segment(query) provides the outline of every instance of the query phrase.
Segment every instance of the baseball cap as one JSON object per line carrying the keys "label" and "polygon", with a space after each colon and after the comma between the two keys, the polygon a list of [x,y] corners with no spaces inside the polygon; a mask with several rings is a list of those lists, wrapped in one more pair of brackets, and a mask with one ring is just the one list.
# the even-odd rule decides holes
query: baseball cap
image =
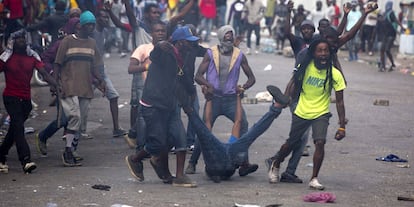
{"label": "baseball cap", "polygon": [[306,25],[308,25],[314,28],[315,30],[315,27],[312,21],[308,20],[304,20],[301,24],[300,28],[301,28]]}
{"label": "baseball cap", "polygon": [[172,37],[172,42],[174,42],[180,40],[194,41],[198,41],[199,39],[199,37],[194,36],[191,31],[191,29],[187,26],[182,26],[184,27],[179,27],[173,32]]}

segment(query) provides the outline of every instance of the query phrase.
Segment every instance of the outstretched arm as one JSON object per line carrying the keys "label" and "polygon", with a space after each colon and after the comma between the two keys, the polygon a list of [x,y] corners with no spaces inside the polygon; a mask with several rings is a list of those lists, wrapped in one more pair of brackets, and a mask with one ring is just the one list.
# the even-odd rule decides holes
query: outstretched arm
{"label": "outstretched arm", "polygon": [[194,1],[198,1],[196,0],[188,0],[188,2],[183,8],[180,13],[170,18],[169,24],[173,27],[171,28],[175,28],[175,27],[178,23],[178,22],[182,20],[186,14],[190,11],[194,3]]}
{"label": "outstretched arm", "polygon": [[346,5],[348,4],[344,4],[343,7],[344,12],[344,16],[341,21],[339,26],[338,27],[337,31],[340,35],[342,34],[347,23],[347,19],[348,15],[351,10],[351,8]]}
{"label": "outstretched arm", "polygon": [[357,23],[353,26],[349,32],[347,32],[339,38],[338,43],[338,48],[342,47],[344,44],[355,36],[357,32],[361,27],[367,16],[370,12],[372,12],[378,8],[377,6],[375,7],[368,7],[363,10],[365,11],[364,13],[360,18]]}
{"label": "outstretched arm", "polygon": [[108,0],[104,5],[103,10],[108,13],[111,19],[115,26],[124,30],[128,30],[128,28],[120,21],[118,17],[117,18],[113,12],[112,13],[111,7],[112,9],[112,5]]}
{"label": "outstretched arm", "polygon": [[291,28],[291,13],[293,9],[294,4],[292,3],[294,2],[290,1],[288,3],[288,13],[285,26],[284,31],[284,32],[287,37],[291,42],[293,41],[295,37],[293,33],[292,35]]}

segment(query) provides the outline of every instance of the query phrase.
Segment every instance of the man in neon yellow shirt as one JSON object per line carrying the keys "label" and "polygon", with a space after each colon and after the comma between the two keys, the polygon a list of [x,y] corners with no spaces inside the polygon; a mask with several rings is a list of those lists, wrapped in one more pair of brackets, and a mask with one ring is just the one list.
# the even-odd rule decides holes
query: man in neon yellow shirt
{"label": "man in neon yellow shirt", "polygon": [[346,83],[342,74],[338,69],[332,66],[332,52],[330,52],[328,42],[325,40],[320,39],[312,42],[309,48],[308,53],[299,66],[289,84],[291,87],[285,91],[292,99],[299,101],[292,116],[291,131],[290,129],[289,137],[277,153],[273,160],[268,174],[270,183],[275,183],[279,182],[279,171],[280,165],[284,160],[293,150],[301,145],[301,138],[304,132],[310,127],[312,127],[312,135],[315,146],[315,150],[313,158],[313,171],[309,186],[314,189],[323,190],[324,186],[320,184],[317,178],[324,158],[324,146],[326,142],[327,129],[329,124],[329,119],[332,115],[329,110],[331,89],[335,90],[337,112],[338,112],[340,126],[336,132],[335,139],[340,140],[345,137],[345,110],[343,96],[343,92],[346,87]]}

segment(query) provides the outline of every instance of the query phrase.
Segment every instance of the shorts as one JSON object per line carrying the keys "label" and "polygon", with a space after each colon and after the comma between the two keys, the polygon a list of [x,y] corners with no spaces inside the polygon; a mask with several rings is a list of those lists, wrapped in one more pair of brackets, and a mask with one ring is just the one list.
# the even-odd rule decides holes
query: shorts
{"label": "shorts", "polygon": [[392,47],[395,40],[395,36],[386,36],[388,37],[384,37],[381,45],[381,51],[390,51]]}
{"label": "shorts", "polygon": [[99,71],[105,82],[106,86],[106,90],[105,95],[108,100],[109,100],[120,97],[119,96],[119,93],[117,91],[114,87],[112,82],[106,74],[104,70],[105,68],[105,66],[103,64],[100,68],[99,66]]}
{"label": "shorts", "polygon": [[289,134],[289,138],[285,141],[294,149],[296,145],[297,146],[301,144],[303,135],[309,127],[312,127],[312,138],[315,140],[326,140],[327,134],[327,129],[329,124],[329,120],[332,115],[331,113],[327,113],[315,119],[310,120],[304,119],[294,114],[292,116],[292,120],[291,129]]}

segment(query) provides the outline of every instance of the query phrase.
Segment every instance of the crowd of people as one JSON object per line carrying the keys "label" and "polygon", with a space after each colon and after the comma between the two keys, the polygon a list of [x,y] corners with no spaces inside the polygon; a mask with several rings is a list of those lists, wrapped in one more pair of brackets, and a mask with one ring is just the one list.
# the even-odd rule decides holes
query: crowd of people
{"label": "crowd of people", "polygon": [[[324,147],[331,113],[329,109],[331,91],[334,91],[339,122],[335,138],[341,141],[346,135],[345,103],[343,99],[346,80],[337,55],[338,49],[348,43],[349,60],[358,60],[357,32],[362,28],[364,40],[368,41],[368,53],[372,55],[376,21],[390,25],[394,32],[382,32],[381,61],[380,71],[385,71],[385,53],[391,61],[390,71],[395,67],[390,50],[396,34],[396,29],[392,23],[401,24],[392,12],[392,1],[387,3],[383,21],[379,16],[376,1],[353,1],[340,8],[334,0],[328,0],[326,12],[322,12],[322,2],[317,0],[315,12],[309,12],[300,4],[295,10],[293,2],[268,0],[266,8],[260,0],[235,0],[229,9],[227,24],[225,20],[227,8],[226,0],[190,0],[172,5],[164,1],[148,0],[139,1],[117,0],[110,2],[73,0],[25,1],[3,1],[2,19],[4,24],[2,51],[0,57],[0,72],[4,72],[6,85],[3,95],[3,102],[10,119],[10,125],[4,140],[0,146],[0,172],[8,172],[7,155],[14,142],[24,173],[30,173],[38,167],[31,159],[31,153],[24,134],[24,124],[32,108],[30,89],[30,80],[35,68],[50,85],[52,94],[56,97],[57,118],[36,135],[36,147],[42,155],[47,155],[47,142],[60,128],[64,128],[65,147],[61,158],[64,166],[71,167],[80,166],[83,159],[77,152],[79,140],[93,137],[86,133],[89,107],[95,89],[99,90],[108,98],[113,125],[112,137],[124,137],[131,148],[135,148],[135,153],[125,157],[125,161],[132,175],[140,181],[144,181],[143,161],[147,158],[162,182],[180,187],[196,187],[197,183],[187,175],[195,173],[199,155],[203,155],[206,174],[215,182],[229,179],[237,170],[241,177],[255,172],[259,166],[249,162],[248,147],[269,128],[284,108],[290,107],[292,119],[289,137],[276,153],[265,161],[268,168],[269,183],[303,183],[294,173],[307,143],[311,128],[315,151],[313,157],[314,169],[308,186],[322,191],[325,187],[318,180],[324,157]],[[295,62],[293,74],[283,93],[277,86],[268,85],[267,90],[274,97],[268,111],[250,128],[241,102],[244,92],[253,86],[257,80],[247,60],[251,51],[251,35],[254,30],[256,37],[255,54],[259,52],[262,17],[270,33],[283,45],[284,39],[288,39],[294,52]],[[118,118],[118,93],[114,85],[105,72],[105,59],[111,57],[111,48],[117,48],[121,59],[131,53],[127,70],[132,76],[129,131],[125,130],[120,126]],[[215,122],[222,114],[234,123],[228,142],[223,143],[211,132]],[[39,47],[36,35],[38,30],[48,32],[52,37],[48,47]],[[218,44],[204,49],[200,41],[209,41],[213,22],[216,26]],[[199,84],[206,102],[200,119],[198,97],[195,83]],[[174,176],[170,171],[168,162],[171,148],[176,154],[176,171]],[[285,172],[279,173],[280,165],[289,154],[292,154]],[[247,51],[242,51],[238,46],[247,33]],[[182,109],[188,117],[188,127],[184,126],[181,117]],[[185,169],[186,155],[190,148],[193,152]],[[239,83],[240,71],[247,77],[245,83]],[[203,58],[197,70],[195,63],[197,57]]]}

